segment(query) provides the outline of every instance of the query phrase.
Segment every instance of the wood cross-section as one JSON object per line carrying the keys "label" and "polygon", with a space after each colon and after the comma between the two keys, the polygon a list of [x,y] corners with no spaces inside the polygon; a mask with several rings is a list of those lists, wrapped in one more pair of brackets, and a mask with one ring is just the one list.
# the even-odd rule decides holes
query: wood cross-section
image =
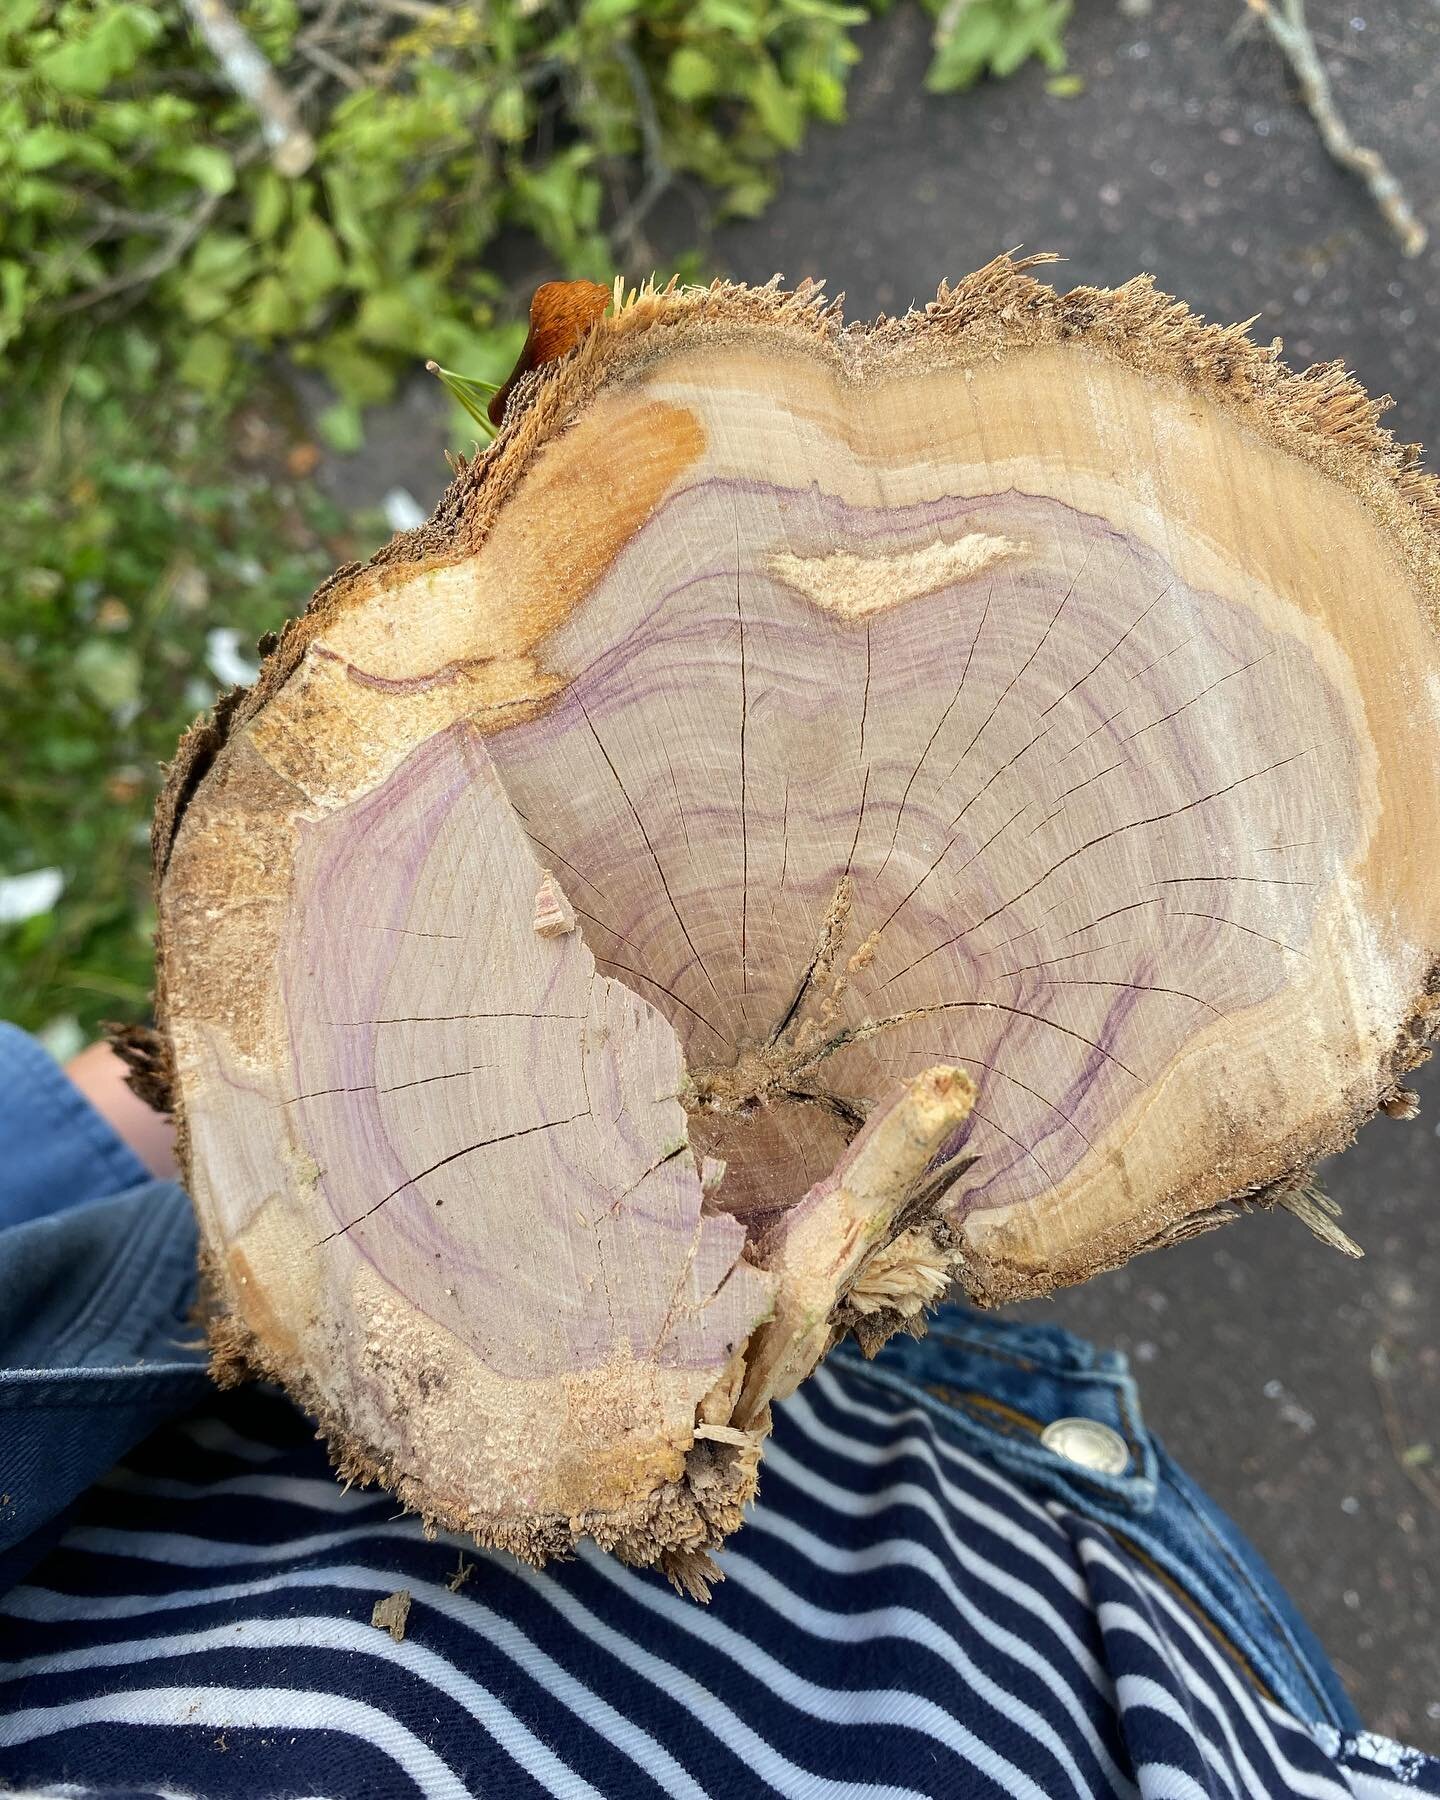
{"label": "wood cross-section", "polygon": [[1004,259],[903,320],[846,330],[815,288],[648,291],[577,326],[579,344],[518,374],[497,445],[459,476],[432,523],[326,587],[268,660],[257,687],[182,745],[159,819],[161,1026],[228,1357],[278,1375],[320,1418],[348,1472],[381,1477],[429,1515],[539,1558],[589,1536],[698,1590],[751,1492],[770,1407],[846,1329],[871,1348],[956,1279],[984,1303],[1047,1290],[1301,1188],[1307,1170],[1378,1110],[1407,1112],[1404,1078],[1440,1026],[1440,497],[1341,370],[1293,375],[1239,332],[1206,327],[1145,284],[1059,296]]}

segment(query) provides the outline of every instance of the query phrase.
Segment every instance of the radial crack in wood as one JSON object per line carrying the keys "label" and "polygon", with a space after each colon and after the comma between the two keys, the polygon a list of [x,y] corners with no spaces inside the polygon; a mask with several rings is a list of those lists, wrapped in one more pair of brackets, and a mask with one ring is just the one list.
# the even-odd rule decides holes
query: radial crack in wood
{"label": "radial crack in wood", "polygon": [[1250,1202],[1285,1205],[1347,1246],[1304,1177],[1375,1111],[1410,1112],[1405,1081],[1440,1027],[1440,638],[1440,492],[1338,367],[1294,375],[1237,329],[1208,328],[1146,283],[1058,295],[1003,258],[904,319],[847,329],[816,287],[642,291],[600,317],[587,290],[569,335],[508,385],[501,437],[453,483],[432,523],[330,581],[268,656],[258,684],[185,739],[157,815],[160,1039],[132,1046],[150,1092],[169,1082],[217,1310],[217,1365],[271,1372],[316,1413],[346,1474],[380,1478],[427,1516],[539,1560],[587,1536],[700,1592],[752,1492],[770,1408],[846,1330],[871,1351],[958,1278],[983,1303],[1044,1291],[1234,1217]]}

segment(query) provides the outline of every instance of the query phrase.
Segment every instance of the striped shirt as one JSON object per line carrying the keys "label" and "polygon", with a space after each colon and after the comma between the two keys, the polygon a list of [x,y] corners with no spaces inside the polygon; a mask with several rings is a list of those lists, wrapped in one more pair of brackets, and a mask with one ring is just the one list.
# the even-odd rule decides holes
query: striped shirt
{"label": "striped shirt", "polygon": [[[22,1795],[277,1797],[617,1796],[663,1800],[784,1795],[813,1800],[919,1800],[923,1797],[1206,1796],[1387,1800],[1440,1795],[1440,1762],[1371,1735],[1348,1736],[1289,1714],[1257,1685],[1210,1618],[1113,1530],[985,1460],[935,1395],[841,1354],[778,1412],[757,1506],[721,1559],[726,1577],[707,1608],[675,1595],[664,1581],[592,1550],[540,1572],[452,1536],[432,1540],[384,1494],[340,1487],[306,1424],[277,1393],[242,1390],[157,1433],[86,1496],[57,1547],[0,1601],[0,1780]],[[374,1603],[403,1590],[411,1602],[401,1635],[372,1624]]]}

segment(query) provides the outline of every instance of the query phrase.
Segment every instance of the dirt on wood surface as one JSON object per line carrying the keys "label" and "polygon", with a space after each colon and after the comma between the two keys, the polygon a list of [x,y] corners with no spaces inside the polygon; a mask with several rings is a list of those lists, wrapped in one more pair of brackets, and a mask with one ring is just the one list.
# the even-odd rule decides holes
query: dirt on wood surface
{"label": "dirt on wood surface", "polygon": [[[1282,336],[1292,364],[1342,357],[1372,392],[1396,395],[1395,430],[1440,447],[1440,4],[1372,7],[1364,0],[1312,0],[1308,12],[1340,106],[1360,141],[1382,150],[1432,233],[1428,252],[1406,261],[1359,183],[1330,164],[1280,55],[1261,31],[1233,37],[1242,8],[1160,0],[1146,19],[1091,0],[1070,28],[1072,68],[1086,83],[1078,98],[1051,97],[1038,70],[954,99],[924,94],[929,22],[909,5],[864,32],[847,125],[818,132],[784,167],[780,197],[761,220],[718,231],[710,247],[713,266],[738,279],[824,275],[855,317],[899,310],[1014,245],[1066,255],[1057,282],[1115,283],[1142,269],[1217,321],[1262,314],[1255,334]],[[1244,1528],[1300,1603],[1372,1727],[1440,1751],[1440,1333],[1440,1070],[1421,1070],[1422,1117],[1411,1124],[1377,1120],[1324,1177],[1366,1259],[1347,1262],[1286,1214],[1252,1218],[1015,1314],[1058,1321],[1131,1354],[1151,1427]],[[326,480],[344,500],[372,504],[399,487],[429,510],[444,484],[445,406],[423,377],[377,419],[364,453],[329,463]],[[657,264],[693,237],[693,213],[680,206],[672,242],[656,241]]]}

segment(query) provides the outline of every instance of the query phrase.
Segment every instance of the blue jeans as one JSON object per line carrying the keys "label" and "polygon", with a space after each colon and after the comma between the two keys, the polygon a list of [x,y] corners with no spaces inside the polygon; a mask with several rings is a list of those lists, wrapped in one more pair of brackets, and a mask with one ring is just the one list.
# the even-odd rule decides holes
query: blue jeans
{"label": "blue jeans", "polygon": [[0,1592],[15,1584],[59,1536],[71,1506],[110,1466],[159,1425],[199,1404],[211,1393],[196,1327],[188,1319],[196,1288],[196,1231],[188,1198],[172,1183],[155,1181],[34,1039],[0,1022],[0,1471]]}
{"label": "blue jeans", "polygon": [[[1347,1734],[1363,1725],[1321,1646],[1279,1583],[1232,1521],[1178,1466],[1144,1424],[1135,1383],[1123,1354],[1094,1347],[1059,1327],[1028,1325],[954,1305],[941,1308],[924,1339],[893,1338],[869,1371],[922,1406],[942,1411],[971,1443],[975,1454],[998,1466],[1042,1500],[1057,1502],[1105,1526],[1131,1553],[1157,1571],[1229,1650],[1238,1663],[1296,1717],[1330,1724]],[[1039,1434],[1054,1420],[1073,1417],[1095,1420],[1118,1432],[1129,1450],[1129,1465],[1117,1476],[1083,1468],[1042,1446]],[[855,1361],[860,1353],[847,1344],[833,1355]]]}
{"label": "blue jeans", "polygon": [[[72,1503],[126,1452],[165,1421],[205,1404],[211,1392],[197,1330],[188,1317],[195,1293],[196,1239],[190,1203],[174,1183],[152,1181],[33,1039],[0,1026],[0,1415],[0,1593],[19,1580],[60,1535]],[[947,1305],[922,1341],[897,1337],[869,1369],[918,1407],[943,1412],[981,1456],[1035,1493],[1105,1525],[1133,1554],[1152,1565],[1271,1694],[1297,1717],[1353,1733],[1361,1724],[1327,1658],[1279,1585],[1232,1523],[1175,1465],[1145,1427],[1126,1361],[1053,1327],[1030,1326]],[[1121,1434],[1131,1454],[1126,1472],[1113,1477],[1083,1469],[1044,1448],[1039,1434],[1052,1420],[1077,1416],[1098,1420]],[[844,1361],[860,1354],[849,1344],[833,1353]]]}

